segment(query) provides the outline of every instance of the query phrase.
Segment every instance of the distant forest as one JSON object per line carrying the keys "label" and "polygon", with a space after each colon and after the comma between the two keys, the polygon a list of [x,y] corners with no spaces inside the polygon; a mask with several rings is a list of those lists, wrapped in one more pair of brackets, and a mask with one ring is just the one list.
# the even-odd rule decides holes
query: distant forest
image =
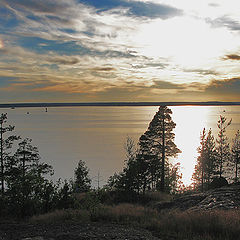
{"label": "distant forest", "polygon": [[0,104],[0,108],[8,108],[29,107],[66,107],[91,106],[189,106],[187,105],[196,106],[227,106],[240,105],[240,102],[225,102],[213,101],[210,101],[206,102],[91,102],[63,103],[10,103]]}

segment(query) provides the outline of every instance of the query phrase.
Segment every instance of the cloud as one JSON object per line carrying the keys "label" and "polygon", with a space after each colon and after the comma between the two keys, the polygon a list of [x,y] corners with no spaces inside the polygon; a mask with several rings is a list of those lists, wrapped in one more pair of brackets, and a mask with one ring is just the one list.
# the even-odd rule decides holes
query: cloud
{"label": "cloud", "polygon": [[219,73],[214,70],[208,69],[183,69],[184,72],[197,73],[195,74],[204,75],[219,75]]}
{"label": "cloud", "polygon": [[151,68],[162,69],[166,68],[169,64],[168,63],[154,62],[149,62],[149,59],[145,59],[145,60],[144,64],[142,60],[141,63],[135,64],[131,64],[132,68],[138,69]]}
{"label": "cloud", "polygon": [[69,5],[69,3],[67,3],[72,1],[53,0],[37,0],[39,1],[31,0],[22,0],[20,1],[16,0],[6,1],[5,4],[6,6],[10,6],[10,7],[19,9],[19,8],[30,11],[29,10],[41,13],[56,13],[63,12]]}
{"label": "cloud", "polygon": [[223,17],[219,17],[215,19],[206,18],[208,19],[206,19],[207,23],[211,24],[213,28],[214,27],[225,27],[231,30],[232,31],[239,31],[240,29],[240,22],[231,18],[228,16],[221,16]]}
{"label": "cloud", "polygon": [[208,93],[216,93],[219,95],[223,94],[224,95],[228,95],[240,94],[240,78],[234,78],[230,79],[220,80],[215,80],[211,82],[207,88],[204,90]]}
{"label": "cloud", "polygon": [[48,59],[50,63],[51,62],[58,64],[69,65],[74,65],[78,63],[79,63],[79,59],[77,57],[61,56],[62,57],[58,56],[60,57],[53,57]]}
{"label": "cloud", "polygon": [[10,84],[15,83],[15,80],[18,78],[14,77],[0,76],[0,89],[5,87],[9,85]]}
{"label": "cloud", "polygon": [[97,78],[99,78],[103,80],[106,79],[104,80],[109,79],[107,80],[111,79],[113,81],[116,77],[117,79],[117,75],[115,73],[116,69],[112,67],[96,67],[88,69],[89,73],[93,76]]}
{"label": "cloud", "polygon": [[[136,56],[132,51],[135,47],[131,41],[129,41],[129,36],[134,36],[135,31],[137,31],[142,20],[137,19],[126,15],[120,11],[105,11],[100,13],[92,6],[85,5],[72,0],[66,1],[34,1],[17,1],[15,0],[10,3],[5,2],[10,15],[2,20],[7,22],[1,30],[7,32],[8,41],[15,45],[19,45],[25,48],[42,54],[54,51],[64,55],[74,55],[74,54],[95,56],[96,55],[109,58],[128,58]],[[12,28],[12,22],[16,22],[16,26]],[[49,10],[46,9],[49,2]]]}
{"label": "cloud", "polygon": [[161,81],[157,80],[159,81],[154,81],[154,83],[151,87],[151,88],[164,89],[183,89],[185,88],[183,84],[177,84],[169,82],[163,81]]}
{"label": "cloud", "polygon": [[89,70],[94,71],[107,72],[111,71],[115,71],[116,69],[112,67],[94,67],[96,68],[92,68]]}
{"label": "cloud", "polygon": [[240,55],[234,54],[228,54],[230,55],[227,55],[222,59],[227,60],[240,60]]}
{"label": "cloud", "polygon": [[89,6],[93,6],[97,9],[99,13],[106,11],[108,11],[114,9],[122,9],[120,8],[127,9],[125,13],[126,15],[131,16],[140,17],[144,17],[152,19],[157,18],[166,19],[177,16],[182,15],[182,11],[178,9],[164,4],[160,4],[149,2],[136,1],[118,0],[100,0],[102,1],[96,0],[82,0],[78,2],[80,2],[85,4]]}
{"label": "cloud", "polygon": [[216,3],[209,3],[208,5],[211,7],[219,7],[220,5]]}

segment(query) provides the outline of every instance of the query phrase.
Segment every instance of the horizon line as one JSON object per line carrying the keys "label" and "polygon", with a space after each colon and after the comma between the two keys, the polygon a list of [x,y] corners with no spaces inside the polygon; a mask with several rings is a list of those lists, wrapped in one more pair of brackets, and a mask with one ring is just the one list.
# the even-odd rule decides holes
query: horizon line
{"label": "horizon line", "polygon": [[34,107],[69,107],[90,106],[113,106],[111,107],[118,106],[235,106],[240,105],[240,102],[229,102],[223,101],[225,102],[218,101],[196,102],[190,102],[183,101],[179,102],[49,102],[27,103],[4,103],[0,104],[0,108],[13,108]]}

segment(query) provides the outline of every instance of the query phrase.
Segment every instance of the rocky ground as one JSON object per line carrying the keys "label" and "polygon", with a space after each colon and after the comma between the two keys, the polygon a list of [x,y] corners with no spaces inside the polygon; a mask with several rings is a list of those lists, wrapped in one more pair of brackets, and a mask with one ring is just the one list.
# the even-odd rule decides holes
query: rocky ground
{"label": "rocky ground", "polygon": [[236,209],[240,208],[240,185],[230,185],[221,188],[217,188],[203,193],[188,194],[178,198],[170,202],[158,203],[154,206],[159,210],[170,209],[174,209],[194,211],[197,210],[197,211],[202,210],[212,210],[221,209],[225,210]]}
{"label": "rocky ground", "polygon": [[7,224],[2,223],[0,226],[0,240],[95,240],[108,240],[112,239],[119,240],[159,240],[159,238],[155,237],[149,232],[145,230],[141,229],[137,229],[125,226],[121,226],[112,224],[93,223],[85,224],[78,224],[70,223],[66,224],[42,225],[18,224]]}

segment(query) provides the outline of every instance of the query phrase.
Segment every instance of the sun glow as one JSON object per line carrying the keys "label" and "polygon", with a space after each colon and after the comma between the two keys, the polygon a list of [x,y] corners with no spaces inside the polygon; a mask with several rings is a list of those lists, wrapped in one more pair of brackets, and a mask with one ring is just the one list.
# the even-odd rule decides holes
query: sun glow
{"label": "sun glow", "polygon": [[182,152],[178,155],[177,162],[180,162],[181,166],[181,171],[183,175],[183,179],[182,180],[185,185],[191,184],[191,179],[194,169],[196,163],[196,159],[198,155],[197,150],[200,140],[200,134],[204,127],[208,128],[207,124],[209,117],[210,109],[206,107],[197,106],[191,107],[193,106],[186,106],[182,107],[178,106],[179,107],[170,107],[173,109],[173,113],[172,117],[173,121],[177,124],[175,130],[175,142],[177,146]]}
{"label": "sun glow", "polygon": [[234,51],[238,43],[237,38],[224,28],[214,28],[205,20],[187,16],[183,17],[178,17],[165,21],[158,19],[149,23],[143,24],[138,33],[133,37],[139,52],[144,55],[155,59],[164,58],[182,68],[206,68],[214,66],[215,61],[226,54],[226,51]]}

